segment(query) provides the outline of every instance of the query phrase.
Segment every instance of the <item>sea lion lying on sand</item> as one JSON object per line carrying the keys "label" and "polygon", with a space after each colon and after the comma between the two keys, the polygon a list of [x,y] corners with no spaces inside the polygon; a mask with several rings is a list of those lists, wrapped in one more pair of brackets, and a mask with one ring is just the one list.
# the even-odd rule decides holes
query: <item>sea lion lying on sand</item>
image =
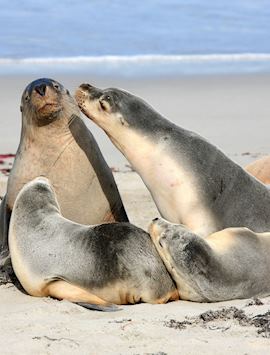
{"label": "sea lion lying on sand", "polygon": [[200,237],[182,225],[171,224],[162,219],[156,218],[149,227],[149,231],[153,241],[160,255],[172,277],[176,283],[179,293],[181,299],[200,302],[212,302],[243,298],[247,298],[270,295],[270,233],[255,233],[247,228],[228,228],[210,235],[205,238]]}
{"label": "sea lion lying on sand", "polygon": [[148,233],[137,227],[128,223],[108,223],[91,226],[84,225],[73,222],[65,218],[61,215],[55,192],[47,179],[39,177],[26,184],[19,193],[15,202],[10,222],[9,235],[9,245],[12,263],[15,273],[24,289],[32,296],[49,296],[59,299],[66,299],[83,305],[88,308],[99,306],[106,307],[111,310],[111,304],[124,304],[141,302],[162,303],[180,298],[172,280],[157,252]]}

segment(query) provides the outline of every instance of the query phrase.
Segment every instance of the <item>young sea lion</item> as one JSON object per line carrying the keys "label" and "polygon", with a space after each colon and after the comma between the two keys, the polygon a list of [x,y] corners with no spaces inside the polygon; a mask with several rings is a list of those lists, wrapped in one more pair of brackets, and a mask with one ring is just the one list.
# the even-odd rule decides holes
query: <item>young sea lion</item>
{"label": "young sea lion", "polygon": [[205,238],[200,237],[182,225],[171,224],[162,219],[156,218],[149,227],[150,234],[155,245],[168,270],[176,283],[179,293],[181,299],[200,302],[211,302],[222,301],[240,298],[262,297],[270,295],[270,233],[255,233],[247,228],[228,228],[210,235]]}

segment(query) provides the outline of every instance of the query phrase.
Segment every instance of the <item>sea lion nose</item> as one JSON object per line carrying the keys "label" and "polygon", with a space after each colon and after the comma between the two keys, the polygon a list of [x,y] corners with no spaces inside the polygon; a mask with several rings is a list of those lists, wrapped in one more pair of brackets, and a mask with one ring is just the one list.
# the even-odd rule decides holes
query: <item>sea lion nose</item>
{"label": "sea lion nose", "polygon": [[81,89],[90,90],[92,87],[93,89],[93,86],[89,84],[85,83],[81,84],[80,87]]}
{"label": "sea lion nose", "polygon": [[41,96],[45,96],[46,89],[46,85],[45,83],[41,83],[43,84],[36,85],[34,88],[35,91]]}

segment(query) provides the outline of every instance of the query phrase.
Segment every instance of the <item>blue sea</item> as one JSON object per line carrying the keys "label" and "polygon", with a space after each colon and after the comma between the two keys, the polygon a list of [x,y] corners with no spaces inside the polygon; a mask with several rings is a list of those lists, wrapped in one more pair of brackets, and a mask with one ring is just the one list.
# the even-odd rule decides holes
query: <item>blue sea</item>
{"label": "blue sea", "polygon": [[270,72],[270,1],[266,0],[156,0],[133,1],[129,0],[21,0],[0,0],[0,74],[19,73],[37,73],[45,69],[50,72],[68,72],[87,71],[102,75],[112,74],[130,76],[192,74]]}

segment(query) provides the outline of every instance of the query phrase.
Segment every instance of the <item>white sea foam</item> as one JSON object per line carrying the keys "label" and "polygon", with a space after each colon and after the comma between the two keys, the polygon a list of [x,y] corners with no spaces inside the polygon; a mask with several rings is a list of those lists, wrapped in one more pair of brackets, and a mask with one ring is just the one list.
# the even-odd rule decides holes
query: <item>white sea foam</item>
{"label": "white sea foam", "polygon": [[75,64],[95,64],[104,63],[116,65],[117,64],[129,63],[148,64],[155,63],[159,64],[174,63],[192,63],[215,62],[266,62],[270,61],[270,53],[234,53],[230,54],[204,54],[164,55],[129,55],[131,56],[123,55],[87,56],[61,57],[52,57],[22,58],[18,59],[10,58],[0,58],[0,65],[40,65]]}

